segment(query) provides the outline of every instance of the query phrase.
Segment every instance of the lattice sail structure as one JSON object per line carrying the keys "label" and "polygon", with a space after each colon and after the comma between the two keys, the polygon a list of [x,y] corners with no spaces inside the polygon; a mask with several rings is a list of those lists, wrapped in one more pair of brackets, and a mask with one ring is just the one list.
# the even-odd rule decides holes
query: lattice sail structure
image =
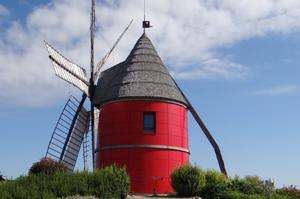
{"label": "lattice sail structure", "polygon": [[91,153],[92,149],[90,144],[91,138],[91,133],[86,133],[85,135],[84,133],[83,148],[83,155],[84,171],[89,170],[89,164],[87,163],[92,162],[91,158],[92,157],[87,154]]}
{"label": "lattice sail structure", "polygon": [[62,79],[72,84],[88,95],[89,85],[87,78],[85,69],[75,64],[60,54],[60,53],[47,43],[45,42],[49,55],[49,57],[52,62],[55,72],[56,75]]}
{"label": "lattice sail structure", "polygon": [[[91,143],[92,142],[91,137],[91,133],[86,133],[85,135],[84,133],[83,150],[83,154],[84,170],[89,170],[90,163],[92,162],[91,155],[88,155],[92,152],[92,148]],[[100,111],[100,110],[95,107],[94,112],[94,117],[95,121],[99,121]],[[98,132],[98,122],[95,122],[94,127],[94,131],[97,132]],[[98,142],[97,133],[95,136],[95,142],[94,144],[96,145],[97,140]],[[90,123],[89,132],[93,131],[92,130],[91,122]],[[93,168],[93,165],[91,165],[92,167],[90,168]],[[91,120],[91,117],[89,117],[90,119]]]}
{"label": "lattice sail structure", "polygon": [[[80,151],[81,146],[87,133],[89,129],[89,114],[82,105],[75,97],[71,96],[67,102],[61,114],[51,137],[46,154],[46,157],[59,161],[63,162],[70,170],[74,170],[75,165]],[[83,154],[87,151],[83,150]],[[87,153],[83,155],[87,157]]]}

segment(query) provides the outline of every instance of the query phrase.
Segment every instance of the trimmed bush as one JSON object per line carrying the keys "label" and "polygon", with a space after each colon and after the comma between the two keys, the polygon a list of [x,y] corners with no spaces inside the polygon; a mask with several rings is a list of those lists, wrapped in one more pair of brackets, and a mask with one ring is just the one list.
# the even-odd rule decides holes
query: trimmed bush
{"label": "trimmed bush", "polygon": [[181,197],[190,196],[195,196],[200,195],[200,194],[206,183],[205,175],[203,171],[199,168],[195,166],[187,165],[185,165],[174,170],[171,175],[171,180],[172,186],[177,193],[178,196],[183,196]]}
{"label": "trimmed bush", "polygon": [[64,172],[68,171],[68,169],[63,163],[59,162],[56,161],[48,158],[43,158],[38,162],[34,163],[29,170],[29,174],[41,174],[41,173],[49,175],[53,174],[57,172]]}
{"label": "trimmed bush", "polygon": [[224,196],[229,189],[229,179],[223,174],[219,172],[212,170],[208,170],[205,175],[206,181],[206,186],[205,186],[201,195],[203,198],[208,199],[220,199],[224,198]]}
{"label": "trimmed bush", "polygon": [[130,187],[130,179],[127,173],[125,168],[118,168],[118,167],[114,165],[112,166],[106,167],[102,169],[98,170],[94,172],[94,175],[91,175],[88,180],[88,183],[91,188],[91,195],[94,195],[102,199],[121,198],[126,198],[127,194],[129,193]]}

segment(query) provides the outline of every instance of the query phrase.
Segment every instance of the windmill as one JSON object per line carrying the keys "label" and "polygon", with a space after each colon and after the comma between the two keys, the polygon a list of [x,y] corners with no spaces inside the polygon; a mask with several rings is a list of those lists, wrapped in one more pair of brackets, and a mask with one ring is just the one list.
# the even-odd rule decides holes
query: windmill
{"label": "windmill", "polygon": [[[102,67],[106,62],[110,55],[117,45],[132,23],[133,19],[121,34],[106,55],[97,63],[96,67],[94,67],[94,49],[95,27],[95,0],[91,0],[90,29],[90,43],[91,47],[90,62],[90,76],[89,80],[85,69],[72,62],[61,54],[53,47],[45,41],[49,56],[55,71],[55,75],[76,87],[83,92],[81,100],[77,100],[74,96],[70,96],[61,113],[50,140],[49,144],[47,148],[46,157],[59,161],[65,164],[70,170],[74,169],[79,153],[82,144],[83,145],[83,149],[84,166],[86,170],[89,148],[89,144],[88,135],[89,129],[91,130],[92,156],[93,169],[95,160],[94,156],[95,146],[95,130],[97,127],[97,123],[95,123],[95,119],[99,114],[99,110],[95,108],[92,102],[95,88],[95,83],[99,77],[100,72]],[[86,110],[83,106],[87,98],[90,100],[90,111]]]}
{"label": "windmill", "polygon": [[[88,151],[87,133],[90,125],[91,127],[93,168],[98,168],[115,163],[119,165],[126,165],[132,180],[132,191],[138,193],[151,193],[153,189],[151,182],[155,181],[155,191],[159,184],[156,180],[161,180],[163,185],[157,189],[157,193],[164,193],[173,191],[168,178],[171,171],[178,166],[189,162],[189,148],[187,140],[187,114],[189,110],[214,149],[221,172],[227,175],[222,155],[217,143],[193,106],[168,71],[145,32],[145,28],[150,28],[150,21],[146,21],[145,14],[143,24],[143,33],[128,56],[126,60],[104,71],[100,71],[107,59],[131,24],[132,20],[119,37],[114,45],[94,69],[95,6],[95,0],[92,0],[91,21],[91,48],[90,79],[87,79],[85,70],[67,59],[46,42],[46,45],[57,76],[80,89],[83,93],[80,101],[71,96],[64,107],[51,138],[46,155],[46,157],[54,158],[64,163],[73,171],[77,158],[82,143],[85,163]],[[91,102],[90,111],[86,110],[83,105],[87,97]],[[97,129],[97,147],[95,147],[95,129]]]}

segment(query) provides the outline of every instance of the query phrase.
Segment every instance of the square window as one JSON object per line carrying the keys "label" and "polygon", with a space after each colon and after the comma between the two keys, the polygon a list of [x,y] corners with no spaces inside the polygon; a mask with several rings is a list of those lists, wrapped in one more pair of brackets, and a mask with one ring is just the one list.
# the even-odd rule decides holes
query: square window
{"label": "square window", "polygon": [[144,118],[143,116],[144,126],[144,132],[149,132],[147,133],[155,132],[156,124],[156,113],[154,112],[144,112]]}

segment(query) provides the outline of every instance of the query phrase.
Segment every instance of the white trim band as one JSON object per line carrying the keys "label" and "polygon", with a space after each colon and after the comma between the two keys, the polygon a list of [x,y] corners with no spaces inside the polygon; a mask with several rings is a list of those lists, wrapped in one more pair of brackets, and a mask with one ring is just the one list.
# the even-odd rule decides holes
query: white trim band
{"label": "white trim band", "polygon": [[124,149],[141,148],[159,149],[170,150],[180,151],[182,152],[189,153],[190,155],[190,151],[187,149],[179,147],[163,145],[151,145],[145,144],[147,145],[115,145],[100,147],[96,148],[95,152],[104,151],[102,150],[119,149]]}

